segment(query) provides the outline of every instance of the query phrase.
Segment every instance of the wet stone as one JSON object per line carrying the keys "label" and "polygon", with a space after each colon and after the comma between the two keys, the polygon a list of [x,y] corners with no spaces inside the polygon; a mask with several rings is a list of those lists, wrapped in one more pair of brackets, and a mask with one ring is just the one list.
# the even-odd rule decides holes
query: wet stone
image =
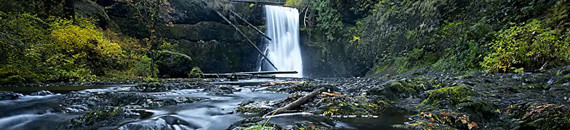
{"label": "wet stone", "polygon": [[19,98],[25,95],[22,94],[13,92],[5,91],[0,91],[0,100],[14,100]]}
{"label": "wet stone", "polygon": [[234,87],[235,86],[225,85],[213,85],[205,87],[203,91],[209,93],[207,94],[218,95],[222,95],[233,94],[234,92],[239,90]]}
{"label": "wet stone", "polygon": [[40,96],[53,95],[53,93],[49,91],[43,90],[35,92],[34,92],[29,95],[34,96]]}

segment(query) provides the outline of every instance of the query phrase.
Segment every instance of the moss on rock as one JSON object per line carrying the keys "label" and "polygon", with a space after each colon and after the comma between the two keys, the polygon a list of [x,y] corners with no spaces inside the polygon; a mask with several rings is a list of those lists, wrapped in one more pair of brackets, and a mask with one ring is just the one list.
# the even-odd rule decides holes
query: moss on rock
{"label": "moss on rock", "polygon": [[452,105],[456,105],[460,103],[467,102],[475,93],[474,91],[467,87],[463,86],[453,86],[451,87],[445,87],[433,90],[428,92],[427,95],[427,99],[423,100],[422,104],[437,105],[445,105],[447,104]]}
{"label": "moss on rock", "polygon": [[160,77],[188,77],[188,73],[192,70],[192,58],[184,54],[170,51],[159,51],[155,59],[156,61],[156,65],[158,66],[159,72]]}

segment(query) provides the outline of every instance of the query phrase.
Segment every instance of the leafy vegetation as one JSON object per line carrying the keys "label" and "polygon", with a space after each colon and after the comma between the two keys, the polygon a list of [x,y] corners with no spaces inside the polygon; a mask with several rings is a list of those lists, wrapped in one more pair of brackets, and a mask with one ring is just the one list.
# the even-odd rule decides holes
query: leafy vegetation
{"label": "leafy vegetation", "polygon": [[326,39],[331,40],[331,41],[335,39],[335,35],[338,35],[339,31],[341,31],[344,26],[341,20],[339,12],[334,8],[333,9],[332,1],[330,0],[314,0],[316,1],[312,3],[312,7],[319,13],[316,17],[317,23],[317,28],[323,32],[325,33]]}
{"label": "leafy vegetation", "polygon": [[[349,2],[330,0],[313,0],[311,6],[316,15],[308,15],[306,19],[314,18],[316,25],[312,31],[315,42],[328,43],[319,45],[325,53],[341,53],[345,54],[344,62],[354,62],[351,68],[358,75],[377,73],[404,73],[411,69],[426,66],[442,71],[451,71],[456,72],[486,70],[492,72],[513,72],[532,71],[568,65],[568,28],[570,24],[568,20],[568,1],[543,0],[525,1],[520,0],[506,1],[495,0],[485,1],[465,1],[453,0],[435,1],[431,0],[425,1],[375,0],[360,0]],[[337,59],[343,59],[331,54],[325,56]],[[325,36],[326,40],[318,39]],[[337,48],[334,44],[341,44]]]}
{"label": "leafy vegetation", "polygon": [[[76,17],[76,21],[53,17],[44,20],[34,15],[26,13],[20,14],[12,14],[0,12],[1,19],[0,24],[3,30],[7,31],[4,39],[0,43],[4,47],[2,53],[3,59],[0,77],[3,83],[44,82],[47,81],[91,81],[98,80],[97,76],[102,76],[110,74],[114,70],[121,70],[126,71],[132,63],[136,62],[136,59],[130,59],[127,57],[140,57],[139,51],[145,49],[138,47],[132,46],[127,50],[122,48],[121,45],[125,46],[129,43],[121,41],[121,38],[113,39],[109,36],[117,35],[102,30],[91,23],[89,18]],[[139,71],[136,68],[132,71]]]}
{"label": "leafy vegetation", "polygon": [[568,64],[570,56],[570,44],[567,37],[565,40],[558,36],[549,28],[542,25],[540,21],[535,19],[530,22],[520,26],[514,26],[508,29],[499,31],[497,34],[497,39],[490,44],[493,51],[486,56],[482,66],[490,72],[513,72],[520,68],[527,70],[536,70],[562,66]]}
{"label": "leafy vegetation", "polygon": [[[79,6],[87,8],[96,8],[90,6],[98,6],[91,1],[74,1],[80,5],[74,5],[72,1],[67,0],[49,1],[17,1],[9,0],[11,4],[2,5],[0,12],[0,37],[0,83],[58,82],[76,81],[121,80],[152,80],[158,71],[157,66],[153,66],[153,54],[161,50],[173,50],[174,46],[157,36],[156,29],[164,20],[158,18],[164,11],[168,9],[164,1],[149,0],[137,1],[124,1],[132,13],[139,14],[129,19],[137,19],[146,27],[140,28],[147,31],[141,31],[146,35],[132,35],[141,37],[134,38],[117,33],[113,30],[123,30],[116,26],[108,26],[109,22],[107,14],[102,10],[80,10],[76,13],[72,6]],[[157,7],[157,9],[149,8],[150,7]]]}

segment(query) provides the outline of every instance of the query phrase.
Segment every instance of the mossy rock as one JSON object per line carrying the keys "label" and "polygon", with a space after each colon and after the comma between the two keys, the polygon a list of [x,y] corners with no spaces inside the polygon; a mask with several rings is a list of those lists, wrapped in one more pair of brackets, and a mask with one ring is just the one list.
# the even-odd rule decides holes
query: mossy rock
{"label": "mossy rock", "polygon": [[156,57],[155,58],[156,64],[159,70],[159,73],[158,73],[160,77],[168,78],[175,77],[188,77],[189,72],[191,72],[192,68],[192,58],[184,54],[170,51],[159,51]]}
{"label": "mossy rock", "polygon": [[79,117],[70,120],[66,127],[66,129],[96,129],[100,127],[117,125],[121,120],[125,119],[125,115],[122,108],[102,108],[100,109],[96,109]]}
{"label": "mossy rock", "polygon": [[422,104],[431,105],[444,105],[448,104],[451,105],[455,105],[469,101],[470,99],[475,93],[474,91],[467,87],[463,86],[459,86],[445,87],[433,90],[428,92],[427,95],[427,99],[423,100]]}
{"label": "mossy rock", "polygon": [[383,100],[373,99],[365,97],[357,96],[353,97],[336,96],[332,97],[326,97],[322,99],[319,108],[323,111],[322,115],[326,116],[345,115],[378,115],[382,113],[385,109],[388,104],[387,102]]}
{"label": "mossy rock", "polygon": [[266,113],[275,108],[271,107],[271,103],[270,105],[269,102],[258,102],[248,101],[240,104],[237,109],[238,112],[253,114],[258,115],[262,115]]}
{"label": "mossy rock", "polygon": [[395,93],[408,93],[415,92],[415,90],[412,86],[404,85],[403,83],[396,81],[394,81],[389,83],[388,88],[389,90]]}
{"label": "mossy rock", "polygon": [[517,119],[521,121],[520,128],[523,129],[570,129],[570,106],[566,104],[558,104],[536,103],[524,103],[526,104],[517,105],[513,110],[513,114]]}

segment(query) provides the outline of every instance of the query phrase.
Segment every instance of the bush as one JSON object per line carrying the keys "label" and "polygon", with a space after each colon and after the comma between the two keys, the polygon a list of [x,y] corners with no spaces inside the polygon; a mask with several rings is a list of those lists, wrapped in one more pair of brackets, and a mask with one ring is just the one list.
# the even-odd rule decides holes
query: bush
{"label": "bush", "polygon": [[532,71],[542,69],[557,67],[568,64],[570,56],[569,39],[562,39],[551,31],[550,28],[543,26],[539,20],[532,20],[532,21],[521,26],[514,26],[508,29],[499,31],[496,35],[497,39],[493,41],[490,45],[492,52],[487,55],[481,64],[488,72],[512,72],[521,68]]}
{"label": "bush", "polygon": [[[0,34],[0,62],[0,83],[9,83],[41,82],[50,81],[89,81],[98,80],[97,76],[102,76],[109,72],[127,68],[132,60],[125,60],[126,56],[121,46],[115,41],[110,40],[101,29],[92,24],[88,19],[79,17],[74,21],[53,17],[45,19],[41,19],[36,16],[27,13],[15,14],[0,12],[0,29],[3,30]],[[129,57],[141,57],[134,53]]]}

